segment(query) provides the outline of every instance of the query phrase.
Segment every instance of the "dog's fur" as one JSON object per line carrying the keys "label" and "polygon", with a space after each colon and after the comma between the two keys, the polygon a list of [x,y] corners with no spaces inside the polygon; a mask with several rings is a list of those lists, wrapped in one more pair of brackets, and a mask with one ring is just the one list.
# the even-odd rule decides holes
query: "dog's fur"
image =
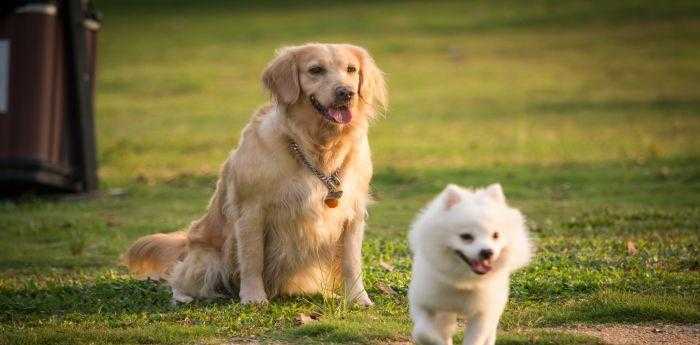
{"label": "dog's fur", "polygon": [[[238,293],[243,303],[265,302],[269,298],[280,294],[327,293],[342,284],[350,301],[365,305],[371,304],[361,279],[361,251],[372,170],[367,132],[369,123],[375,115],[386,107],[387,97],[383,75],[365,49],[347,44],[307,44],[282,48],[263,73],[262,81],[273,97],[273,102],[257,111],[243,131],[238,146],[223,165],[215,192],[205,215],[191,224],[188,231],[146,236],[137,240],[123,256],[124,262],[135,274],[166,279],[172,287],[174,298],[180,301],[216,297],[224,290]],[[289,152],[289,139],[294,140],[313,164],[327,176],[340,168],[343,194],[337,209],[323,205],[328,189]],[[355,94],[344,106],[342,122],[335,121],[313,106],[314,100],[328,111],[337,105],[337,87],[344,87]],[[325,72],[317,74],[319,65]]]}
{"label": "dog's fur", "polygon": [[508,298],[510,274],[515,270],[527,264],[532,254],[532,246],[528,236],[523,217],[519,211],[508,206],[500,185],[496,184],[474,191],[450,184],[436,199],[431,202],[413,224],[410,235],[410,244],[414,256],[412,278],[409,290],[410,309],[414,325],[413,337],[418,344],[442,345],[451,344],[457,316],[464,316],[467,322],[463,344],[483,345],[495,343],[497,325]]}

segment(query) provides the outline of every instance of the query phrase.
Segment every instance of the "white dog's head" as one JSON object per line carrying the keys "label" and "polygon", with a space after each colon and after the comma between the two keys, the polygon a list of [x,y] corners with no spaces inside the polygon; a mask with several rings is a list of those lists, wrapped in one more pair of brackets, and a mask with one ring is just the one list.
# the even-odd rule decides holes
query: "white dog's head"
{"label": "white dog's head", "polygon": [[448,185],[443,192],[428,205],[413,225],[411,232],[411,247],[415,254],[424,258],[434,266],[452,271],[461,269],[481,276],[490,272],[503,270],[510,272],[525,265],[533,253],[522,214],[517,210],[508,206],[500,184],[493,184],[483,189],[470,190],[454,185]]}

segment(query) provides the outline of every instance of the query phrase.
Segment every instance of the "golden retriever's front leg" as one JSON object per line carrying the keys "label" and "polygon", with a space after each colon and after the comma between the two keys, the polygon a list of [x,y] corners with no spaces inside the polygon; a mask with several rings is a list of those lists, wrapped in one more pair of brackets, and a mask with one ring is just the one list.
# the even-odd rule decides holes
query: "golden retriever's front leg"
{"label": "golden retriever's front leg", "polygon": [[264,240],[263,217],[262,210],[258,207],[247,207],[241,209],[240,216],[236,223],[237,249],[237,255],[240,273],[240,289],[239,296],[242,304],[259,303],[263,303],[267,302],[267,295],[264,289],[263,275],[264,267]]}
{"label": "golden retriever's front leg", "polygon": [[342,241],[342,276],[344,285],[345,297],[349,302],[358,304],[364,306],[372,306],[373,304],[364,288],[362,273],[362,256],[361,252],[365,225],[364,217],[358,217],[359,219],[348,222],[345,229]]}

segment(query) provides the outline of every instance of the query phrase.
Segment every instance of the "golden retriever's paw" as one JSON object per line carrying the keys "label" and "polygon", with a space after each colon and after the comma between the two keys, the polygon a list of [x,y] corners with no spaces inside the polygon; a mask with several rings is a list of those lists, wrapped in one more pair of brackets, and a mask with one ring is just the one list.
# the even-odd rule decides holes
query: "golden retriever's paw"
{"label": "golden retriever's paw", "polygon": [[264,291],[248,293],[244,293],[242,290],[239,296],[242,304],[264,304],[268,302],[267,296],[265,292]]}
{"label": "golden retriever's paw", "polygon": [[254,300],[250,299],[245,299],[247,300],[241,300],[241,304],[246,305],[263,305],[268,303],[268,300],[266,299],[258,299]]}
{"label": "golden retriever's paw", "polygon": [[370,307],[374,306],[374,304],[371,300],[365,290],[360,293],[357,296],[350,301],[351,303],[361,307]]}
{"label": "golden retriever's paw", "polygon": [[172,298],[171,303],[174,305],[178,304],[176,303],[181,303],[185,304],[189,303],[193,301],[193,297],[190,296],[179,290],[175,288],[172,288]]}

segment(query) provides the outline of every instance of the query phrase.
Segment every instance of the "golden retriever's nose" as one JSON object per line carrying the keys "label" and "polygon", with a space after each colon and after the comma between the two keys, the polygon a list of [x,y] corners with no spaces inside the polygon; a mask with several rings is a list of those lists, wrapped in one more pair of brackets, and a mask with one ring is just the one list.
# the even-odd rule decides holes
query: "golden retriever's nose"
{"label": "golden retriever's nose", "polygon": [[352,98],[354,96],[355,92],[348,88],[344,86],[340,86],[335,89],[335,98],[336,102],[340,103],[344,103],[349,102]]}

